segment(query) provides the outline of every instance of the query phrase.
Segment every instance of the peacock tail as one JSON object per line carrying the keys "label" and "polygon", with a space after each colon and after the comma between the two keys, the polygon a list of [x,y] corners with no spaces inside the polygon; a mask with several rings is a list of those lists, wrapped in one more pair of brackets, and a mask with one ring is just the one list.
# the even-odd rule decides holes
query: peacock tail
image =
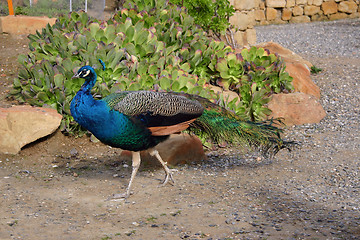
{"label": "peacock tail", "polygon": [[[174,94],[183,96],[193,101],[199,102],[204,109],[202,115],[196,119],[193,123],[191,123],[187,131],[196,135],[203,139],[211,139],[212,142],[216,144],[221,144],[225,142],[232,144],[250,147],[256,147],[261,149],[264,153],[268,153],[272,155],[278,153],[276,152],[285,146],[285,143],[281,138],[282,129],[275,127],[282,124],[281,119],[275,119],[254,123],[256,122],[244,121],[237,115],[231,111],[214,103],[207,99],[199,96],[183,93],[171,93]],[[272,153],[268,151],[272,149]]]}
{"label": "peacock tail", "polygon": [[226,142],[232,144],[236,144],[244,146],[259,147],[266,152],[271,148],[278,149],[282,147],[283,142],[281,139],[280,134],[281,130],[267,122],[256,123],[244,121],[240,121],[235,117],[231,116],[231,114],[225,115],[221,112],[218,112],[214,110],[205,110],[204,113],[191,124],[190,123],[189,131],[191,131],[202,138],[209,138],[213,140],[213,142],[218,143]]}

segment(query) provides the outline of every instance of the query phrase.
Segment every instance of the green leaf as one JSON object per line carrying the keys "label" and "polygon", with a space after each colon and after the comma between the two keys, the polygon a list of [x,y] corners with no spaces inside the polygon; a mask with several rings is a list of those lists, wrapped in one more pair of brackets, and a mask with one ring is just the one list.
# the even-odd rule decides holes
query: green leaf
{"label": "green leaf", "polygon": [[170,79],[166,77],[162,77],[161,79],[160,77],[160,87],[164,90],[169,90],[171,84],[171,80]]}
{"label": "green leaf", "polygon": [[45,102],[47,102],[49,99],[46,93],[42,92],[40,92],[36,95],[36,99],[37,98],[42,101]]}
{"label": "green leaf", "polygon": [[223,58],[218,60],[216,65],[215,68],[219,73],[220,71],[220,74],[224,74],[227,73],[228,69],[229,70],[226,59]]}
{"label": "green leaf", "polygon": [[68,71],[71,71],[72,73],[73,68],[73,64],[71,60],[67,58],[68,59],[64,59],[62,63],[62,65],[64,68],[65,69]]}
{"label": "green leaf", "polygon": [[137,52],[134,44],[132,43],[126,43],[125,46],[126,51],[131,55],[137,55]]}
{"label": "green leaf", "polygon": [[91,23],[89,26],[90,32],[92,37],[95,38],[96,35],[100,28],[100,27],[99,23],[93,22],[95,23]]}
{"label": "green leaf", "polygon": [[149,33],[147,30],[141,30],[143,31],[137,30],[134,35],[134,39],[133,39],[135,44],[139,44],[139,45],[143,44],[147,41]]}
{"label": "green leaf", "polygon": [[125,34],[127,43],[128,42],[133,42],[134,40],[135,28],[132,26],[131,26],[126,30]]}
{"label": "green leaf", "polygon": [[56,74],[54,77],[54,82],[55,86],[61,88],[64,84],[64,78],[62,74]]}

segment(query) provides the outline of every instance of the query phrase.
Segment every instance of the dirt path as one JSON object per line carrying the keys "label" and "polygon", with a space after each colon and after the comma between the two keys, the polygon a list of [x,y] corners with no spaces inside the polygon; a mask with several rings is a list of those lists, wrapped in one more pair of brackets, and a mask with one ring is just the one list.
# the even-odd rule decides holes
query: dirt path
{"label": "dirt path", "polygon": [[[175,174],[176,185],[158,188],[159,180],[163,178],[163,171],[157,166],[142,166],[134,184],[134,194],[126,201],[106,201],[107,197],[120,191],[124,191],[129,179],[131,171],[129,159],[120,157],[120,150],[110,148],[100,143],[91,143],[88,138],[76,139],[65,137],[59,132],[26,147],[16,156],[0,155],[0,239],[189,239],[360,239],[359,194],[360,182],[358,173],[359,137],[347,138],[351,129],[358,130],[356,125],[340,128],[340,124],[329,116],[324,124],[303,126],[289,129],[286,133],[289,138],[302,142],[302,146],[292,152],[282,151],[272,160],[239,155],[235,149],[210,153],[208,162],[190,166],[180,166]],[[16,53],[26,52],[26,39],[14,39],[6,35],[0,35],[0,97],[4,95],[17,71]],[[336,85],[340,79],[335,77],[349,64],[360,66],[359,59],[341,59],[343,65],[339,65],[339,59],[320,59],[311,59],[319,67],[324,68],[324,73],[314,77],[326,96],[331,96],[331,86]],[[349,80],[350,87],[356,87],[357,80]],[[8,106],[9,102],[1,99],[0,106]],[[330,116],[331,108],[325,107]],[[350,67],[347,71],[357,71]],[[329,129],[328,125],[338,129]]]}

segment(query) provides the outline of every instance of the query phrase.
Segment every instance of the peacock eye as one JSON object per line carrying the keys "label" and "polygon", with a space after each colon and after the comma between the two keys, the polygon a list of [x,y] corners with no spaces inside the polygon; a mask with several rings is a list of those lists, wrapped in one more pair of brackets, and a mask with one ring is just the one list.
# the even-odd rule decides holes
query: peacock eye
{"label": "peacock eye", "polygon": [[84,78],[85,77],[89,75],[90,74],[90,70],[83,70],[81,74]]}

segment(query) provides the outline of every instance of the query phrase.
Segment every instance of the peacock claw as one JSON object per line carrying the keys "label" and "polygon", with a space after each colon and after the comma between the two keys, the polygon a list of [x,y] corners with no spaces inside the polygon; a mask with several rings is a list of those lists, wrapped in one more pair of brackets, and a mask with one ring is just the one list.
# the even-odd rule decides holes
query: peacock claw
{"label": "peacock claw", "polygon": [[125,193],[114,194],[107,199],[107,201],[121,199],[126,199],[132,194],[128,192],[123,192]]}
{"label": "peacock claw", "polygon": [[170,172],[166,174],[165,178],[160,185],[160,186],[164,186],[168,183],[172,185],[176,184],[175,183],[174,178],[173,180],[173,176],[171,172]]}
{"label": "peacock claw", "polygon": [[161,164],[164,170],[166,175],[164,180],[161,184],[160,186],[163,186],[167,184],[168,182],[172,184],[173,186],[175,183],[172,173],[178,170],[170,169],[167,166],[167,162],[164,162],[159,154],[160,153],[156,150],[153,150],[150,154],[151,156],[155,156]]}

